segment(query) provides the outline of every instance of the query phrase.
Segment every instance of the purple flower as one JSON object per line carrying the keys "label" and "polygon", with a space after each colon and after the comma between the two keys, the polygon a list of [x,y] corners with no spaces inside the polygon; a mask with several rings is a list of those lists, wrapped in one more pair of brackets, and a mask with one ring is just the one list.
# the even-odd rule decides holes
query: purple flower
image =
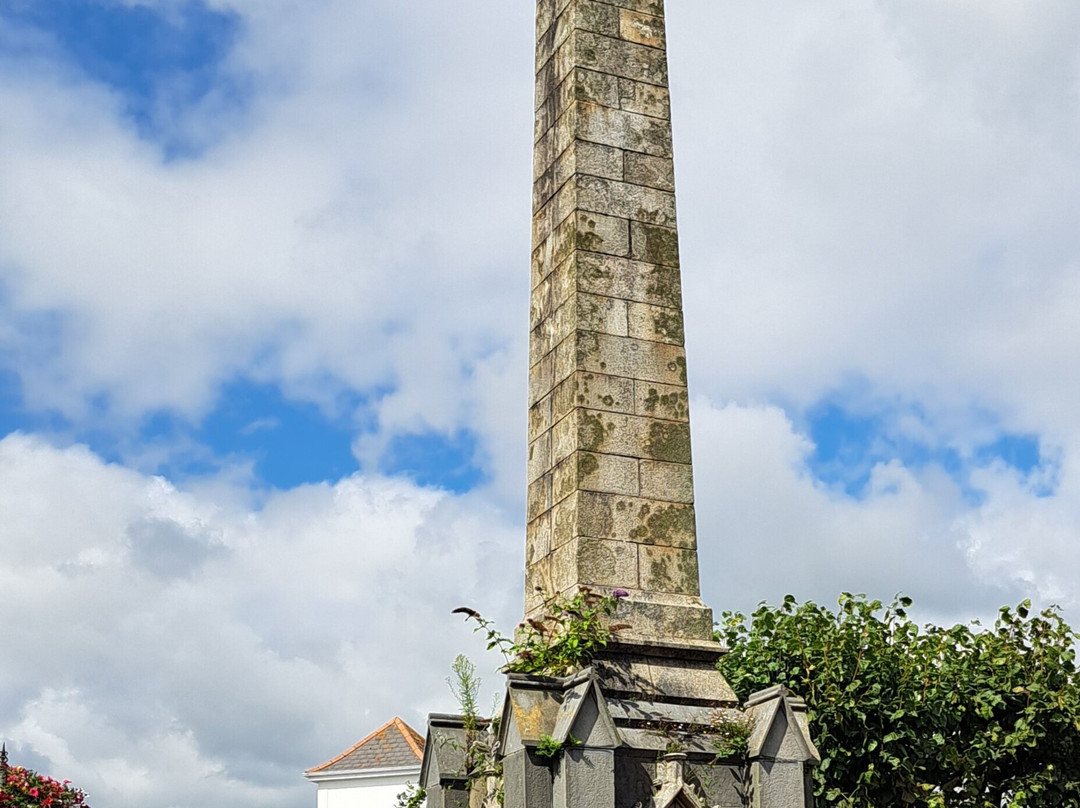
{"label": "purple flower", "polygon": [[629,598],[629,593],[627,590],[619,588],[621,589],[616,589],[612,592],[612,596],[617,599]]}

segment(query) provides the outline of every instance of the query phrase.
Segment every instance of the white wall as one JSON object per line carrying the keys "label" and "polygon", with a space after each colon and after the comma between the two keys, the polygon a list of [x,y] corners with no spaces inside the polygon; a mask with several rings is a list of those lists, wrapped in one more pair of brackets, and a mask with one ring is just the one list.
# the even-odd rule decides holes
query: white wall
{"label": "white wall", "polygon": [[417,782],[419,778],[419,766],[415,772],[318,782],[317,801],[317,808],[393,808],[398,794],[405,790],[409,782]]}

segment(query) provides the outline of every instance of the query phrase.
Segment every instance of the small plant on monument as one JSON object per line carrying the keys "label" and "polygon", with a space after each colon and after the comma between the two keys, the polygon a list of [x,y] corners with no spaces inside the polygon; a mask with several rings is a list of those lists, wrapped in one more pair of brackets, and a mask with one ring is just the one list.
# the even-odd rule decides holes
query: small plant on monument
{"label": "small plant on monument", "polygon": [[538,742],[535,751],[538,757],[550,759],[557,757],[562,750],[562,744],[553,737],[546,734],[542,734]]}
{"label": "small plant on monument", "polygon": [[567,676],[585,667],[600,649],[605,647],[616,632],[629,628],[629,624],[611,624],[609,619],[615,616],[620,601],[630,595],[626,590],[616,589],[610,594],[602,595],[587,587],[581,587],[573,596],[557,595],[545,597],[543,614],[540,619],[530,618],[519,625],[514,639],[504,636],[492,623],[473,609],[462,607],[453,611],[477,623],[476,631],[486,633],[488,650],[497,649],[503,654],[506,663],[501,670],[505,672],[553,676]]}
{"label": "small plant on monument", "polygon": [[720,709],[715,711],[712,717],[709,734],[709,739],[716,753],[718,759],[727,759],[744,755],[748,748],[748,743],[753,727],[750,717],[741,711],[729,709]]}
{"label": "small plant on monument", "polygon": [[408,783],[405,790],[397,795],[395,804],[395,808],[423,808],[426,798],[426,790],[414,783]]}
{"label": "small plant on monument", "polygon": [[452,675],[446,678],[447,684],[458,703],[463,720],[465,738],[464,747],[465,774],[471,778],[491,773],[495,768],[495,759],[490,729],[491,724],[480,716],[478,705],[478,696],[482,681],[476,674],[475,665],[464,654],[459,654],[452,663]]}

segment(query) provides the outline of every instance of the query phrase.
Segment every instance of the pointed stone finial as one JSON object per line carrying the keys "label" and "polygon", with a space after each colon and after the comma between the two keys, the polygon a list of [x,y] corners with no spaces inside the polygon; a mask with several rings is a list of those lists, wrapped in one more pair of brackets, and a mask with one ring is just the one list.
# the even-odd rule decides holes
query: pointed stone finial
{"label": "pointed stone finial", "polygon": [[652,801],[651,808],[705,808],[704,804],[691,784],[685,782],[685,767],[688,756],[684,753],[670,753],[663,756],[657,764],[657,777],[654,782],[657,792]]}
{"label": "pointed stone finial", "polygon": [[684,783],[685,767],[687,757],[686,753],[667,753],[659,760],[657,766],[657,776],[654,785],[659,789],[672,786],[677,790],[681,788]]}

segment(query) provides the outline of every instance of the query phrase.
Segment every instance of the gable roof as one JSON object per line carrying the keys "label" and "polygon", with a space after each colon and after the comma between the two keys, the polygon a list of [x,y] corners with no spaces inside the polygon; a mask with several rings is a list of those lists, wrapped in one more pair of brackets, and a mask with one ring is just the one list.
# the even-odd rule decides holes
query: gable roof
{"label": "gable roof", "polygon": [[348,749],[327,762],[307,770],[306,774],[328,774],[338,772],[377,769],[415,767],[419,765],[423,756],[424,738],[397,716]]}

